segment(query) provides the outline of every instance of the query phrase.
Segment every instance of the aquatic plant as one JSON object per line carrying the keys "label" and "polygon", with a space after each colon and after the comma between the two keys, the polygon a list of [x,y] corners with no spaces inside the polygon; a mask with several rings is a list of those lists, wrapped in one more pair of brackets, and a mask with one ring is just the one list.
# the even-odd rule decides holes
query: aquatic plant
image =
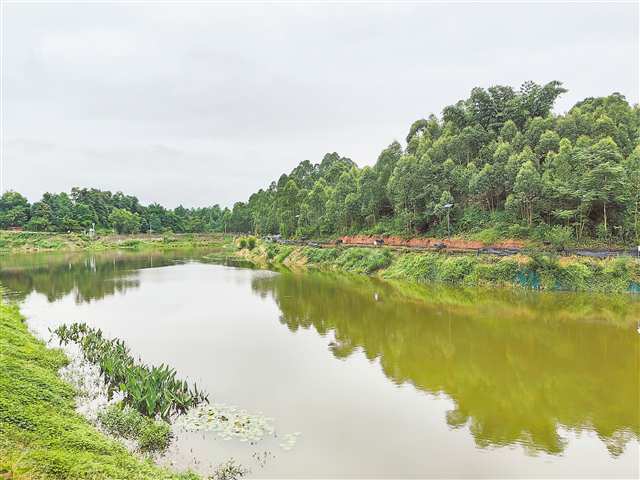
{"label": "aquatic plant", "polygon": [[123,438],[136,441],[138,445],[139,450],[143,452],[162,452],[166,450],[171,442],[172,434],[170,425],[166,422],[162,420],[155,420],[140,414],[138,411],[130,407],[119,404],[114,404],[99,412],[98,417],[101,427],[108,433],[119,438]]}
{"label": "aquatic plant", "polygon": [[255,443],[267,436],[272,436],[276,433],[273,424],[273,419],[259,414],[251,414],[244,410],[222,404],[207,405],[203,404],[188,410],[186,414],[179,417],[174,424],[183,431],[211,431],[223,439],[228,440],[234,438],[244,442],[250,442]]}
{"label": "aquatic plant", "polygon": [[125,343],[118,339],[104,339],[101,329],[94,329],[83,323],[75,323],[70,325],[62,325],[54,331],[64,346],[71,341],[79,345],[86,360],[98,366],[107,383],[109,399],[119,391],[123,396],[122,402],[144,415],[152,418],[158,416],[166,420],[172,416],[186,412],[188,408],[208,402],[207,394],[199,390],[195,383],[191,388],[186,381],[177,379],[175,370],[163,364],[159,366],[149,366],[136,362],[131,355]]}
{"label": "aquatic plant", "polygon": [[[122,444],[98,431],[90,421],[77,413],[78,402],[96,401],[93,395],[81,399],[77,384],[93,391],[98,378],[68,354],[70,349],[48,349],[44,342],[36,339],[28,330],[27,324],[15,305],[7,305],[0,301],[0,433],[0,478],[54,480],[88,479],[187,480],[197,480],[201,478],[190,472],[174,473],[130,454]],[[68,376],[72,372],[90,374],[75,384],[68,384],[65,377],[57,374],[60,369]]]}
{"label": "aquatic plant", "polygon": [[212,480],[239,480],[251,473],[251,471],[239,464],[232,458],[223,463],[218,466],[215,471],[213,475],[209,477]]}

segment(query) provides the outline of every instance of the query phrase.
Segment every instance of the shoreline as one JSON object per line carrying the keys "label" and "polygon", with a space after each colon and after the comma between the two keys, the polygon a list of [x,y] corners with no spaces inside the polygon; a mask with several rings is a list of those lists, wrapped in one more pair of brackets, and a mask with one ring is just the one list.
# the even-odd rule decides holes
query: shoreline
{"label": "shoreline", "polygon": [[640,293],[640,260],[632,257],[619,257],[599,259],[573,256],[561,257],[550,254],[531,254],[521,253],[509,256],[485,255],[480,256],[474,253],[419,251],[403,251],[386,247],[343,246],[327,247],[296,246],[271,242],[257,241],[255,248],[236,248],[234,255],[262,267],[283,267],[291,269],[315,269],[363,274],[390,280],[399,280],[421,283],[445,284],[455,286],[517,288],[538,291],[564,291],[610,293]]}
{"label": "shoreline", "polygon": [[168,250],[194,248],[208,248],[223,247],[231,243],[233,236],[229,234],[170,234],[98,235],[91,239],[88,235],[76,233],[63,233],[0,231],[0,257],[16,254],[25,254],[43,252],[63,252],[100,251],[121,249],[128,250]]}
{"label": "shoreline", "polygon": [[[0,478],[19,479],[65,480],[73,478],[161,480],[240,479],[251,473],[251,469],[231,457],[222,457],[202,470],[205,462],[193,455],[179,440],[186,435],[209,432],[215,438],[252,443],[275,443],[285,451],[294,448],[299,433],[291,434],[276,431],[273,418],[205,398],[183,411],[166,416],[141,414],[138,408],[130,405],[129,380],[111,395],[113,381],[91,346],[102,333],[84,324],[71,324],[47,321],[29,321],[20,311],[18,303],[0,300],[0,412]],[[132,373],[140,369],[156,372],[156,367],[130,357],[134,367]],[[126,344],[117,338],[105,339],[105,344],[119,345],[128,352]],[[46,369],[46,378],[30,377],[32,369]],[[82,430],[81,438],[69,439],[67,433]],[[94,336],[88,344],[82,340],[84,334]],[[25,355],[20,349],[28,345],[29,355]],[[59,390],[64,391],[64,399],[56,398]],[[100,442],[100,447],[92,448],[92,442]],[[172,373],[169,365],[160,367]],[[78,336],[73,331],[86,332]]]}
{"label": "shoreline", "polygon": [[0,323],[3,333],[0,337],[0,386],[0,403],[3,413],[0,417],[0,477],[10,479],[120,478],[144,480],[196,480],[200,477],[188,471],[183,473],[173,472],[155,464],[151,460],[128,450],[122,442],[104,433],[78,412],[76,402],[79,391],[60,376],[60,370],[70,365],[72,361],[62,349],[49,347],[30,330],[25,318],[20,312],[17,305],[0,301]]}

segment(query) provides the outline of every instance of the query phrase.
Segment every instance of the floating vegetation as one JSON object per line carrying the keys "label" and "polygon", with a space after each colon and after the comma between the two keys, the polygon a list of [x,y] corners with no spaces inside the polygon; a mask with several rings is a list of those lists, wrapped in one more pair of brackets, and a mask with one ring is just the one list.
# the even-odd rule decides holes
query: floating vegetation
{"label": "floating vegetation", "polygon": [[[177,379],[175,370],[163,365],[159,367],[149,366],[134,360],[126,344],[119,339],[105,339],[101,330],[92,328],[82,322],[57,327],[53,332],[71,362],[60,370],[61,377],[74,386],[77,392],[77,410],[99,429],[120,441],[128,450],[148,454],[173,455],[168,449],[170,441],[181,432],[210,432],[224,440],[235,440],[253,445],[266,438],[278,441],[281,448],[288,451],[294,447],[300,433],[277,435],[273,424],[275,420],[262,414],[251,414],[245,410],[219,403],[210,405],[207,394],[184,381]],[[251,471],[239,464],[232,458],[216,467],[208,478],[219,480],[241,479]],[[253,458],[263,469],[270,458],[276,458],[266,449],[263,455],[254,451]]]}
{"label": "floating vegetation", "polygon": [[283,441],[279,444],[282,449],[288,451],[290,450],[296,445],[298,436],[302,434],[300,432],[296,432],[294,433],[286,434],[282,437]]}
{"label": "floating vegetation", "polygon": [[176,420],[175,425],[185,431],[208,431],[213,432],[223,439],[228,440],[233,438],[245,442],[255,443],[261,440],[266,436],[272,436],[276,434],[273,425],[273,419],[259,414],[250,414],[245,410],[232,406],[227,406],[223,404],[215,404],[213,405],[199,405],[190,409]]}
{"label": "floating vegetation", "polygon": [[213,480],[238,480],[248,475],[251,471],[237,463],[236,463],[235,459],[231,458],[217,467],[213,475],[209,478]]}
{"label": "floating vegetation", "polygon": [[189,408],[208,402],[208,396],[194,385],[190,388],[187,382],[177,379],[175,370],[165,365],[149,366],[136,362],[130,354],[128,348],[123,341],[116,339],[104,339],[101,330],[92,328],[83,323],[75,323],[69,326],[63,324],[54,331],[63,346],[72,341],[80,346],[85,360],[99,367],[100,374],[104,376],[107,387],[107,398],[112,398],[114,394],[122,393],[122,402],[144,415],[152,418],[159,416],[167,421],[171,416],[185,413]]}

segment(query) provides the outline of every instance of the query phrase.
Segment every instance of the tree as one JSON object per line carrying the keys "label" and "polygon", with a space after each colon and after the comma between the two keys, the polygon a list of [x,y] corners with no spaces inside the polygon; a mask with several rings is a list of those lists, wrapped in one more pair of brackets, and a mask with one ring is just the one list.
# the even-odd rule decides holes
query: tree
{"label": "tree", "polygon": [[640,243],[640,146],[637,146],[632,153],[624,163],[624,167],[626,171],[626,182],[628,189],[628,208],[629,215],[633,220],[632,228],[636,243]]}
{"label": "tree", "polygon": [[19,227],[23,227],[29,219],[30,208],[28,200],[23,196],[17,192],[13,191],[6,191],[0,198],[0,228]]}
{"label": "tree", "polygon": [[108,218],[110,225],[120,234],[125,234],[136,233],[140,231],[140,227],[141,217],[136,213],[132,213],[124,209],[114,208]]}
{"label": "tree", "polygon": [[536,211],[537,205],[542,195],[543,187],[542,180],[532,161],[527,161],[521,168],[517,175],[512,194],[507,198],[508,208],[519,209],[524,219],[526,219],[529,226],[533,225],[533,218]]}
{"label": "tree", "polygon": [[53,227],[54,217],[52,209],[47,203],[40,201],[32,204],[31,209],[30,219],[27,225],[27,229],[35,231],[45,231]]}
{"label": "tree", "polygon": [[593,167],[592,169],[588,170],[582,179],[582,186],[583,202],[589,206],[598,205],[602,207],[604,231],[608,233],[608,216],[611,209],[622,206],[626,198],[625,185],[625,171],[621,165],[616,165],[610,162],[604,162]]}

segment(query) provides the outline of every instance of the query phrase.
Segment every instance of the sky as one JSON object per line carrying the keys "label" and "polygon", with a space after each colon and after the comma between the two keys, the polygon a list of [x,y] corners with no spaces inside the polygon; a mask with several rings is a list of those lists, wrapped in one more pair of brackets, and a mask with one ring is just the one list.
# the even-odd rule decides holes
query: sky
{"label": "sky", "polygon": [[558,100],[555,111],[561,114],[582,98],[619,92],[638,104],[639,74],[639,3],[417,3],[276,4],[254,3],[110,3],[4,3],[2,7],[2,182],[5,189],[17,190],[36,202],[44,192],[68,191],[75,186],[94,187],[136,195],[144,205],[155,201],[167,206],[233,205],[295,167],[301,160],[320,161],[325,153],[335,151],[361,165],[373,164],[381,150],[394,140],[403,140],[412,122],[468,96],[472,87],[500,84],[518,87],[527,80],[543,83],[559,79],[569,91]]}

